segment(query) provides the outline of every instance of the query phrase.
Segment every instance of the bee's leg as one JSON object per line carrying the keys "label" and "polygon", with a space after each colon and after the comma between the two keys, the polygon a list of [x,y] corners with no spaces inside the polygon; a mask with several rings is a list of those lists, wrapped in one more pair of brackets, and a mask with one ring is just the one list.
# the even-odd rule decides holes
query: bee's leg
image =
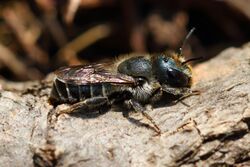
{"label": "bee's leg", "polygon": [[61,114],[65,114],[63,113],[70,114],[76,112],[78,112],[82,110],[83,111],[89,111],[97,109],[100,109],[103,105],[108,104],[109,104],[109,101],[107,97],[93,97],[91,98],[86,99],[83,101],[81,101],[72,105],[67,109],[58,111],[56,115],[59,116]]}
{"label": "bee's leg", "polygon": [[190,93],[185,94],[178,99],[177,102],[181,101],[188,97],[196,95],[200,95],[202,93],[200,91],[196,90],[195,91],[191,91]]}
{"label": "bee's leg", "polygon": [[155,130],[157,134],[161,134],[161,130],[160,129],[155,122],[152,117],[145,112],[145,108],[138,102],[134,100],[131,99],[130,101],[129,99],[128,103],[132,106],[135,111],[142,113],[143,116],[153,124],[154,130]]}
{"label": "bee's leg", "polygon": [[176,88],[168,87],[167,85],[163,85],[162,88],[164,92],[171,94],[175,96],[180,96],[180,98],[179,98],[173,102],[175,103],[182,102],[182,104],[185,104],[184,105],[189,107],[189,105],[184,103],[183,101],[185,98],[195,95],[199,95],[200,93],[200,91],[193,91],[189,88]]}
{"label": "bee's leg", "polygon": [[191,96],[198,95],[201,93],[198,91],[192,91],[191,93],[187,94],[184,95],[177,99],[178,100],[173,101],[174,104],[176,104],[180,102],[181,103],[187,107],[189,107],[191,106],[183,101],[183,100]]}
{"label": "bee's leg", "polygon": [[192,90],[189,88],[177,88],[169,87],[166,85],[162,85],[162,90],[167,93],[177,96],[183,96],[187,95],[192,94]]}

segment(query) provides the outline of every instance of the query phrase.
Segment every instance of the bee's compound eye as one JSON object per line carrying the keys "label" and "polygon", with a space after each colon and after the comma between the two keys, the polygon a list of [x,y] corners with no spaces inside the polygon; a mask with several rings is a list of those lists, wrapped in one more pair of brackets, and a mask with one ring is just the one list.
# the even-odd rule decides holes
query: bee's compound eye
{"label": "bee's compound eye", "polygon": [[157,80],[161,83],[167,84],[174,87],[184,87],[189,85],[190,81],[190,77],[186,74],[182,68],[178,66],[173,58],[160,56],[155,60],[154,65],[154,74]]}
{"label": "bee's compound eye", "polygon": [[135,78],[137,85],[141,86],[147,82],[147,79],[144,77],[137,77]]}
{"label": "bee's compound eye", "polygon": [[167,78],[166,76],[167,79],[166,80],[169,85],[177,87],[184,87],[188,85],[190,79],[189,78],[186,74],[181,71],[180,71],[176,69],[172,69],[170,67],[166,74]]}

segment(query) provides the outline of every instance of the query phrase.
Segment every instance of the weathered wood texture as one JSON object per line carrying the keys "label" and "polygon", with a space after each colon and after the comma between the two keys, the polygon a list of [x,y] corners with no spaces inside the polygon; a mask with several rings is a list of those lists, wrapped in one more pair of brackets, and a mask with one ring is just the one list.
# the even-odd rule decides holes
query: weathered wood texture
{"label": "weathered wood texture", "polygon": [[[36,165],[51,166],[140,166],[216,166],[223,165],[250,166],[250,135],[249,131],[250,125],[250,43],[241,48],[229,48],[213,59],[197,66],[194,70],[195,84],[193,89],[202,91],[200,95],[189,97],[179,103],[155,109],[149,113],[154,119],[164,133],[160,136],[155,136],[155,132],[144,124],[146,120],[142,119],[140,114],[132,113],[131,117],[141,122],[140,126],[123,117],[121,112],[111,111],[95,117],[91,117],[81,114],[73,115],[61,115],[56,122],[51,114],[52,106],[48,104],[47,100],[50,89],[36,83],[19,84],[3,83],[0,100],[0,160],[1,166],[32,166]],[[6,91],[5,89],[17,88],[16,90]]]}

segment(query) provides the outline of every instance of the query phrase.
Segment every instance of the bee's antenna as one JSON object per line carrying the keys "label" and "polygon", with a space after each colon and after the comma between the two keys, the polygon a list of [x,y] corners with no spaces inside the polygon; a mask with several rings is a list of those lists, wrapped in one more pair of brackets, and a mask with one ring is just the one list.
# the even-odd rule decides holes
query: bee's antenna
{"label": "bee's antenna", "polygon": [[191,58],[181,63],[181,65],[183,65],[189,62],[194,61],[200,60],[204,58],[205,57],[200,56],[202,57],[192,58]]}
{"label": "bee's antenna", "polygon": [[181,47],[179,49],[179,55],[183,55],[183,49],[187,42],[187,41],[195,30],[195,27],[193,27],[186,36],[182,43]]}

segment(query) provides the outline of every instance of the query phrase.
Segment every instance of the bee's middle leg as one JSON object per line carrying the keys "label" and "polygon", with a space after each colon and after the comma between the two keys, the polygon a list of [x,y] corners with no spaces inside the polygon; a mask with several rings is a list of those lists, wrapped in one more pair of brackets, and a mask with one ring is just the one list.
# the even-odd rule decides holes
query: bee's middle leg
{"label": "bee's middle leg", "polygon": [[138,102],[134,100],[130,99],[131,100],[128,100],[129,105],[137,112],[140,112],[143,116],[145,118],[150,121],[153,125],[154,129],[155,130],[157,134],[161,134],[161,130],[155,122],[152,117],[145,112],[146,109]]}
{"label": "bee's middle leg", "polygon": [[67,109],[58,111],[56,115],[59,116],[61,114],[69,114],[81,111],[89,111],[99,109],[101,109],[101,107],[107,104],[109,104],[109,101],[107,97],[94,97],[86,99],[83,101],[78,102],[74,104],[73,104],[68,108]]}

